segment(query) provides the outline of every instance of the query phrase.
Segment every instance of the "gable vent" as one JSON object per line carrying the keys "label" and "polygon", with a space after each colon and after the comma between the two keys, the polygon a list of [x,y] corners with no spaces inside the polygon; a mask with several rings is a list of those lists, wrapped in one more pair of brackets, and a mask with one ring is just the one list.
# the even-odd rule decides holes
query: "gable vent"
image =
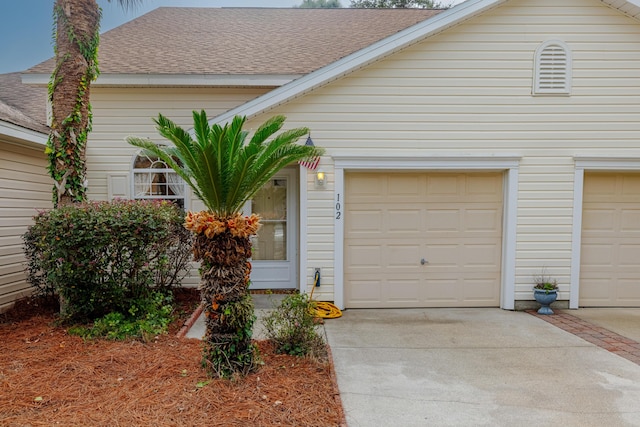
{"label": "gable vent", "polygon": [[572,64],[571,51],[564,42],[554,40],[545,42],[538,47],[535,54],[535,60],[534,81],[533,94],[548,94],[569,95],[571,91],[571,78]]}

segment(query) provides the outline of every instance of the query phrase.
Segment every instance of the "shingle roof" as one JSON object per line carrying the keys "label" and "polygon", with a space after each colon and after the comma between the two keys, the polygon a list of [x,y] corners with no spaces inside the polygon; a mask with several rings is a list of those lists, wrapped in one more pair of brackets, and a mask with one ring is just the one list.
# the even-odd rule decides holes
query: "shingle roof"
{"label": "shingle roof", "polygon": [[[209,8],[161,7],[103,34],[99,50],[101,74],[149,74],[274,75],[301,75],[309,73],[388,36],[438,14],[441,10],[407,9],[357,9]],[[28,73],[50,73],[54,64],[52,59],[28,69]]]}
{"label": "shingle roof", "polygon": [[47,89],[43,87],[35,87],[22,84],[20,73],[10,73],[6,74],[0,74],[0,120],[35,131],[44,133],[48,133],[49,129],[46,125],[46,115]]}

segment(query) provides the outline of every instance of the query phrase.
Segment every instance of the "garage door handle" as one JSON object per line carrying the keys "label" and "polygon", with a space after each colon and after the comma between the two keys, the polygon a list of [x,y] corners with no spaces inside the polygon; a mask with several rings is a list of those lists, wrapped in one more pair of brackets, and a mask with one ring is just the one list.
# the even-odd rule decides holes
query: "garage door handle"
{"label": "garage door handle", "polygon": [[422,266],[423,265],[428,264],[428,261],[423,258],[422,258],[420,262]]}

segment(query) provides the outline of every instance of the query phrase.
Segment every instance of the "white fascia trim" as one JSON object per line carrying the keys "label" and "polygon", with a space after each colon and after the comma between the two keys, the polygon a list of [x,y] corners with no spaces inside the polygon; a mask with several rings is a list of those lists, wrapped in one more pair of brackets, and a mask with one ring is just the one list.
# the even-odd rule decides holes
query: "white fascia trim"
{"label": "white fascia trim", "polygon": [[571,309],[579,309],[579,291],[581,256],[581,238],[583,205],[584,175],[585,171],[593,170],[600,171],[640,171],[640,158],[617,157],[574,156],[575,165],[574,178],[574,185],[572,239],[571,264],[570,269],[571,273],[569,307]]}
{"label": "white fascia trim", "polygon": [[335,182],[334,199],[335,206],[334,219],[334,302],[340,309],[344,309],[345,298],[344,275],[344,222],[343,218],[345,171],[360,170],[440,171],[455,170],[497,171],[501,170],[506,171],[504,197],[503,248],[502,252],[503,258],[501,276],[501,295],[500,308],[512,311],[515,307],[515,279],[516,237],[519,165],[522,156],[516,155],[494,156],[446,156],[399,158],[380,157],[342,156],[334,156],[334,178]]}
{"label": "white fascia trim", "polygon": [[[190,87],[196,86],[209,87],[254,87],[258,86],[277,87],[287,84],[300,77],[300,75],[220,75],[198,74],[191,75],[169,74],[105,74],[99,76],[92,86],[101,87],[153,86]],[[22,80],[23,84],[44,85],[48,84],[50,76],[43,74],[22,74]]]}
{"label": "white fascia trim", "polygon": [[48,135],[46,134],[21,127],[8,122],[0,121],[0,135],[5,135],[14,138],[19,139],[28,143],[35,144],[39,146],[45,145],[48,139]]}
{"label": "white fascia trim", "polygon": [[637,5],[625,0],[602,0],[603,3],[614,9],[618,10],[618,11],[636,19],[640,19],[640,7]]}
{"label": "white fascia trim", "polygon": [[349,55],[268,93],[227,112],[215,118],[210,122],[222,124],[229,121],[237,115],[253,117],[267,110],[291,100],[365,66],[382,58],[420,41],[505,2],[507,0],[468,0],[447,10]]}

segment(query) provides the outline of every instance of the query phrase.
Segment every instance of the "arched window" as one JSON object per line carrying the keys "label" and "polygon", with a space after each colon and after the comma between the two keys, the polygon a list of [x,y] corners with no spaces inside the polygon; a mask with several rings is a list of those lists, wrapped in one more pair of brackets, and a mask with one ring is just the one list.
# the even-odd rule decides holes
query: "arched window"
{"label": "arched window", "polygon": [[538,47],[535,53],[534,66],[534,77],[533,94],[536,95],[544,94],[569,95],[571,91],[572,69],[572,56],[571,51],[567,45],[563,42],[558,40],[551,40],[543,43]]}
{"label": "arched window", "polygon": [[133,184],[132,194],[134,199],[160,199],[173,201],[182,208],[185,209],[186,186],[184,181],[163,161],[153,154],[142,150],[134,159],[132,172],[133,176],[132,182]]}

